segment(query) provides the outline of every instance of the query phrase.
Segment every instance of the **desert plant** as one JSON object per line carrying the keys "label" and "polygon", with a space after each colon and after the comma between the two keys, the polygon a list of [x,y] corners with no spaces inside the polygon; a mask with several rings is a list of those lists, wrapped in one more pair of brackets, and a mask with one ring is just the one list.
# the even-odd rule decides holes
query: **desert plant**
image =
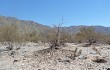
{"label": "desert plant", "polygon": [[109,35],[105,35],[103,34],[100,39],[100,42],[106,44],[110,45],[110,36]]}
{"label": "desert plant", "polygon": [[68,37],[69,39],[69,34],[63,30],[61,30],[61,25],[63,24],[58,24],[60,25],[54,25],[54,27],[50,29],[49,28],[45,34],[42,33],[42,36],[46,42],[50,45],[51,48],[58,48],[60,46],[65,44],[65,42],[67,42]]}
{"label": "desert plant", "polygon": [[24,41],[26,42],[30,41],[28,42],[33,42],[37,43],[40,39],[40,37],[37,33],[36,31],[32,31],[32,32],[25,33],[24,36]]}
{"label": "desert plant", "polygon": [[84,28],[80,28],[80,32],[77,33],[75,37],[76,41],[77,41],[81,43],[82,42],[88,42],[89,44],[90,45],[97,42],[98,34],[99,33],[95,32],[94,28],[90,27],[82,27]]}
{"label": "desert plant", "polygon": [[8,25],[6,26],[1,26],[0,29],[0,41],[1,43],[5,43],[8,44],[9,47],[6,49],[11,50],[13,49],[13,43],[20,42],[20,39],[17,26],[13,25]]}
{"label": "desert plant", "polygon": [[60,33],[60,39],[59,37],[60,41],[60,45],[65,46],[65,43],[69,43],[73,42],[73,35],[72,35],[68,32],[66,30],[62,30]]}
{"label": "desert plant", "polygon": [[60,46],[60,30],[61,24],[60,24],[57,26],[54,25],[53,29],[50,29],[48,34],[47,37],[48,42],[51,48],[55,48]]}

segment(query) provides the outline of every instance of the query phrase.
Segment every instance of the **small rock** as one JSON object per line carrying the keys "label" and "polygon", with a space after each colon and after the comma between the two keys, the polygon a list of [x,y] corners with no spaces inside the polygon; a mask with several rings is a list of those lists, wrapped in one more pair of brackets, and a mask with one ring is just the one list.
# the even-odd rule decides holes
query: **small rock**
{"label": "small rock", "polygon": [[110,70],[110,68],[107,68],[107,70]]}

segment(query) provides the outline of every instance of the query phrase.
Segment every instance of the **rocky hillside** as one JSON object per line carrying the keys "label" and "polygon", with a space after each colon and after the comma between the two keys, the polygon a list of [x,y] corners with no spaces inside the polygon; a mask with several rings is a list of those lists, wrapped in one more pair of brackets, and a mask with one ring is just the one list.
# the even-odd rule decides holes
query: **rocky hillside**
{"label": "rocky hillside", "polygon": [[[42,32],[47,31],[45,30],[51,28],[51,27],[37,23],[37,22],[26,20],[20,20],[14,17],[10,17],[0,16],[0,26],[7,25],[11,24],[16,25],[18,26],[20,31],[26,31],[24,32],[28,31],[26,32],[31,31],[35,30],[34,31]],[[62,27],[61,29],[65,30],[71,33],[77,33],[78,32],[80,27],[93,27],[94,28],[96,32],[101,32],[106,34],[110,34],[110,27],[98,26],[72,26],[68,27]]]}
{"label": "rocky hillside", "polygon": [[13,25],[17,25],[20,31],[26,31],[24,32],[28,31],[27,32],[32,31],[35,30],[33,31],[43,32],[50,27],[48,26],[42,25],[36,22],[32,21],[24,20],[20,20],[14,17],[10,17],[0,16],[0,26],[8,25],[12,24]]}

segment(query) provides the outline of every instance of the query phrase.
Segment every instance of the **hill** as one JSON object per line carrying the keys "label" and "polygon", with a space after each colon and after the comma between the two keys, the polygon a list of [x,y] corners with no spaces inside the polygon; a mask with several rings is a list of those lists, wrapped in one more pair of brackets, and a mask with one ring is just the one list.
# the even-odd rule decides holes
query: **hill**
{"label": "hill", "polygon": [[[17,25],[20,31],[30,32],[31,31],[43,32],[47,31],[45,30],[51,28],[50,26],[43,25],[33,21],[25,20],[20,20],[14,17],[10,17],[0,16],[0,26],[9,25],[9,24],[16,25]],[[62,30],[65,30],[71,33],[77,33],[78,32],[80,27],[93,27],[94,28],[96,32],[102,32],[100,33],[110,34],[110,27],[98,26],[72,26],[68,27],[61,27]]]}
{"label": "hill", "polygon": [[71,26],[69,27],[62,27],[62,29],[68,31],[68,32],[76,34],[79,30],[79,28],[84,27],[90,27],[94,28],[95,31],[98,32],[106,34],[108,34],[109,36],[110,32],[110,27],[98,26]]}
{"label": "hill", "polygon": [[12,24],[10,25],[17,25],[20,31],[30,32],[31,31],[43,32],[50,27],[48,26],[46,26],[33,21],[24,20],[20,20],[14,17],[10,17],[0,16],[0,26],[8,25]]}

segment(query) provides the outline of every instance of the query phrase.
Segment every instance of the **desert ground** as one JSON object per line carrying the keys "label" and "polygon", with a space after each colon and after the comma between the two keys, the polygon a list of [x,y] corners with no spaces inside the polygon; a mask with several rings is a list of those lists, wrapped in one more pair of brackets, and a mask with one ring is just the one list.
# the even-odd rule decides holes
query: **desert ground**
{"label": "desert ground", "polygon": [[84,47],[85,44],[66,43],[65,46],[61,46],[61,48],[57,49],[50,49],[48,44],[37,43],[27,42],[29,43],[20,44],[16,44],[14,45],[14,49],[9,51],[6,49],[7,45],[0,45],[0,70],[110,70],[110,45],[102,44],[96,44],[86,47]]}

